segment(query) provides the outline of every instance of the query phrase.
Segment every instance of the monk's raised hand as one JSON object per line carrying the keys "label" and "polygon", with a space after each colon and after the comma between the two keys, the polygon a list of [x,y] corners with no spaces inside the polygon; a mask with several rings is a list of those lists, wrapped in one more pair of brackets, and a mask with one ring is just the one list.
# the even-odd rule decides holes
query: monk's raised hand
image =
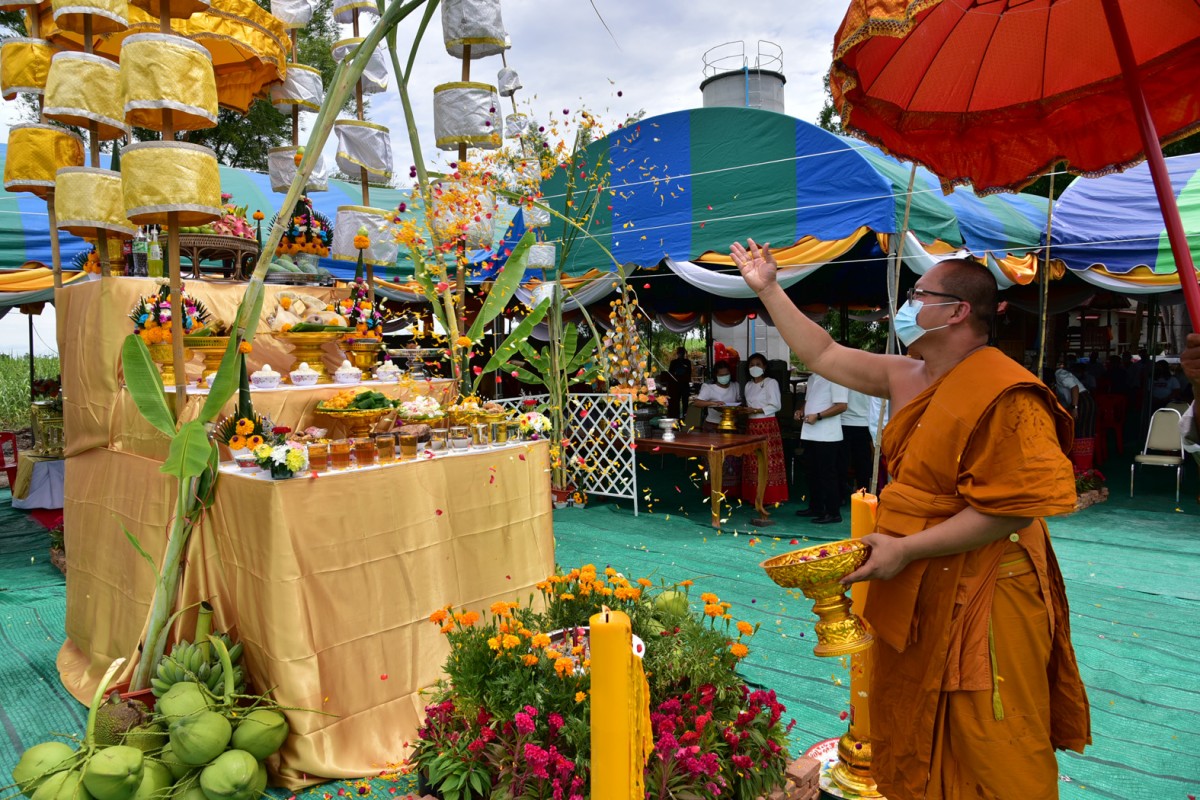
{"label": "monk's raised hand", "polygon": [[739,242],[731,244],[730,255],[746,282],[756,293],[760,293],[776,282],[778,265],[769,248],[769,243],[760,246],[749,238],[746,247]]}
{"label": "monk's raised hand", "polygon": [[903,546],[903,538],[873,532],[860,539],[870,547],[868,559],[859,569],[848,575],[840,581],[845,586],[859,581],[876,580],[886,580],[892,578],[905,568],[909,562]]}

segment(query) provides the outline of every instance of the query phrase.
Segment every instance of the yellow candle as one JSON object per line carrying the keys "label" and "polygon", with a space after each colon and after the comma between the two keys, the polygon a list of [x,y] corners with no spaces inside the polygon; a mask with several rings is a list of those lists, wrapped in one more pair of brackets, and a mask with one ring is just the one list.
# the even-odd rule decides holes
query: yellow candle
{"label": "yellow candle", "polygon": [[630,796],[641,798],[642,766],[634,755],[641,749],[636,722],[640,696],[634,685],[634,677],[631,623],[624,612],[606,610],[590,618],[591,732],[591,797],[595,800],[629,800]]}
{"label": "yellow candle", "polygon": [[[870,740],[870,721],[868,697],[872,650],[869,649],[851,656],[850,702],[850,735],[857,740],[865,743]],[[877,530],[877,496],[861,491],[851,495],[851,538],[858,539]],[[858,582],[853,584],[851,592],[852,612],[861,617],[867,594],[868,582]]]}

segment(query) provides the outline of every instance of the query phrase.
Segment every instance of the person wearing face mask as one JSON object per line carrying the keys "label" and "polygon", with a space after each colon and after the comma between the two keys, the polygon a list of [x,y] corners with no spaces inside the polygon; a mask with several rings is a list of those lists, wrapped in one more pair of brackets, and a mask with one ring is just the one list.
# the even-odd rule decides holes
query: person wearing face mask
{"label": "person wearing face mask", "polygon": [[[745,386],[745,401],[750,413],[747,434],[768,436],[767,484],[764,490],[763,503],[769,505],[786,502],[788,498],[788,490],[782,440],[776,414],[782,406],[779,386],[776,380],[766,376],[767,359],[760,352],[750,355],[747,363],[750,379]],[[743,464],[741,496],[745,498],[757,498],[758,468],[757,458],[745,458]]]}
{"label": "person wearing face mask", "polygon": [[882,440],[891,480],[879,495],[878,531],[862,538],[871,547],[866,562],[842,582],[872,581],[863,612],[875,635],[869,697],[873,753],[870,773],[887,797],[950,798],[965,797],[1058,798],[1057,748],[1081,750],[1091,742],[1089,707],[1072,648],[1066,592],[1043,517],[1073,512],[1076,496],[1071,461],[1073,421],[1044,383],[987,343],[996,307],[996,280],[983,265],[964,259],[946,259],[921,276],[891,320],[896,334],[913,358],[869,353],[841,346],[793,305],[776,280],[777,265],[769,249],[751,242],[732,245],[731,256],[798,358],[818,374],[857,391],[889,400],[891,415]]}
{"label": "person wearing face mask", "polygon": [[[741,393],[738,386],[732,379],[732,370],[728,363],[719,361],[714,364],[713,372],[714,382],[702,384],[698,398],[690,404],[707,409],[702,429],[707,432],[717,432],[721,416],[718,409],[725,406],[741,406]],[[738,457],[726,457],[723,462],[722,484],[725,496],[730,500],[739,497],[740,489],[742,459]],[[705,480],[704,489],[706,495],[711,488]]]}

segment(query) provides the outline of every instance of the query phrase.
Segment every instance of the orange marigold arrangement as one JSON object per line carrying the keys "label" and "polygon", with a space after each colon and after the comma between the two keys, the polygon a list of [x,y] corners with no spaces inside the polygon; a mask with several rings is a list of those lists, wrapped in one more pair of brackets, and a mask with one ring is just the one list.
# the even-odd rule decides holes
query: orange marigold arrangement
{"label": "orange marigold arrangement", "polygon": [[714,613],[698,614],[690,599],[691,580],[656,585],[649,577],[629,578],[612,568],[587,564],[568,570],[559,570],[534,586],[540,595],[524,603],[497,599],[484,614],[446,606],[431,612],[429,619],[448,639],[451,651],[443,668],[447,678],[436,687],[414,752],[403,770],[419,773],[433,789],[447,789],[460,778],[474,786],[470,796],[550,797],[583,800],[590,766],[590,651],[587,621],[604,607],[625,612],[630,618],[649,684],[655,748],[647,762],[644,778],[650,796],[666,796],[660,790],[705,800],[761,797],[782,784],[788,757],[784,709],[772,691],[749,688],[736,670],[750,655],[749,641],[759,626],[731,619],[731,604],[706,591],[699,606]]}

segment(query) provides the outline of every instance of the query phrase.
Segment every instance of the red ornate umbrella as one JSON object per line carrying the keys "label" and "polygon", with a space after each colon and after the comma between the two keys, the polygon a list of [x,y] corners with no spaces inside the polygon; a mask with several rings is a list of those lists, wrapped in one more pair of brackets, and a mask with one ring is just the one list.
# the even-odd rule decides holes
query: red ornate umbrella
{"label": "red ornate umbrella", "polygon": [[1200,293],[1193,264],[1159,145],[1200,130],[1200,0],[853,0],[835,40],[830,86],[845,128],[898,156],[920,162],[941,177],[946,187],[970,182],[979,193],[1021,189],[1061,160],[1072,173],[1094,176],[1124,169],[1148,158],[1194,330],[1200,330]]}

